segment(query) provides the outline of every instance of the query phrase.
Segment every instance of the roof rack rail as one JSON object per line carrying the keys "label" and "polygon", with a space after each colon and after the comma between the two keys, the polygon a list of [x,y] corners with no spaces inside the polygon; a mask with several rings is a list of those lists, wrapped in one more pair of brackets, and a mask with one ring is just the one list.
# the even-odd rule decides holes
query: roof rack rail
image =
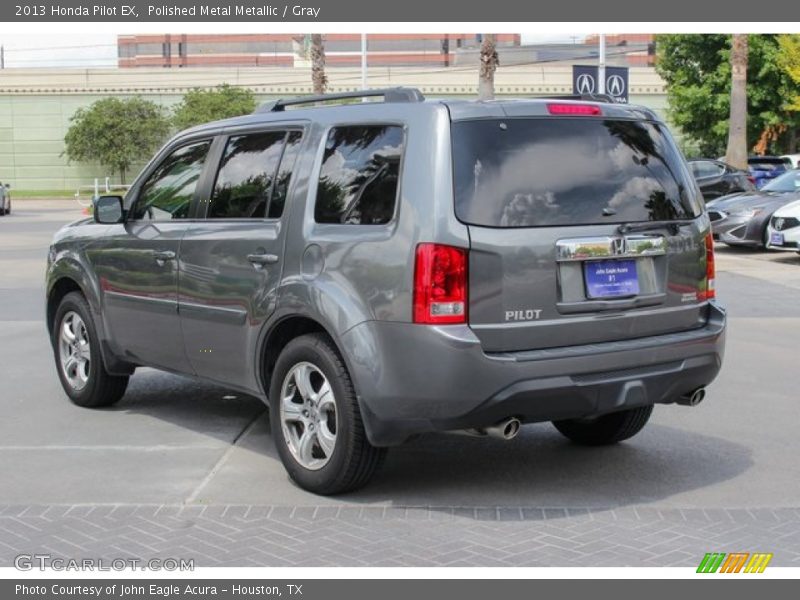
{"label": "roof rack rail", "polygon": [[255,113],[278,112],[284,111],[284,107],[330,101],[371,97],[383,97],[385,103],[423,102],[425,98],[418,88],[406,87],[387,88],[363,90],[330,94],[303,96],[266,102],[256,108]]}

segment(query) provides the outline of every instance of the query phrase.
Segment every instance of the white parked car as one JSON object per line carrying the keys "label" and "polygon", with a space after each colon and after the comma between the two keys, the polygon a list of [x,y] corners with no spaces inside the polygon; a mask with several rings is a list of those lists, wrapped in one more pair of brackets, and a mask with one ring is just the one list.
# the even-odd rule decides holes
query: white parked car
{"label": "white parked car", "polygon": [[767,230],[767,249],[780,250],[798,251],[800,254],[800,200],[788,204],[775,211],[770,219]]}
{"label": "white parked car", "polygon": [[790,154],[788,155],[783,155],[779,158],[787,159],[791,164],[791,168],[797,169],[800,162],[800,154]]}

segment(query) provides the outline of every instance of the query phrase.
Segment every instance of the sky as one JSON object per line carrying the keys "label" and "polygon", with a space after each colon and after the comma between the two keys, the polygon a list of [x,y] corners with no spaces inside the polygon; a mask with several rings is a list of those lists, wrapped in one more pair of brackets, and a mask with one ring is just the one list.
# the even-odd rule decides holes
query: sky
{"label": "sky", "polygon": [[[51,35],[19,34],[11,34],[0,32],[0,43],[5,49],[5,68],[68,67],[81,68],[116,67],[116,33],[91,33]],[[523,44],[542,43],[570,43],[579,38],[577,34],[573,36],[537,34],[522,34]]]}

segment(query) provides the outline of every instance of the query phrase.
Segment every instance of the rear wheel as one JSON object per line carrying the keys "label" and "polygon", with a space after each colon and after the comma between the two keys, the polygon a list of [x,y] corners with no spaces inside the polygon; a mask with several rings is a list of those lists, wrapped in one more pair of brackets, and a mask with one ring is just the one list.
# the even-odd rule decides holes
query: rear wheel
{"label": "rear wheel", "polygon": [[653,405],[641,407],[613,413],[590,419],[571,419],[552,422],[557,430],[572,441],[581,445],[596,446],[613,444],[631,438],[641,430],[648,421],[653,410]]}
{"label": "rear wheel", "polygon": [[292,340],[280,354],[271,378],[270,395],[270,417],[272,433],[281,459],[290,477],[303,488],[314,493],[326,495],[341,493],[358,489],[368,482],[382,463],[386,449],[373,447],[368,441],[350,376],[337,350],[329,338],[322,334],[307,334]]}
{"label": "rear wheel", "polygon": [[77,292],[71,292],[63,298],[56,312],[52,332],[52,341],[59,378],[65,392],[75,404],[84,407],[100,407],[112,405],[124,395],[129,380],[128,376],[111,376],[106,370],[101,357],[99,340],[97,336],[89,305],[83,296]]}

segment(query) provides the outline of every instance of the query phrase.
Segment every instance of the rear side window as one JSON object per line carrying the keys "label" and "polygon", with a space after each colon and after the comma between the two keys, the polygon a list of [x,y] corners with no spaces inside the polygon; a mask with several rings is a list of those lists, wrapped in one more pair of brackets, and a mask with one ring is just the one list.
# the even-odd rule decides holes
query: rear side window
{"label": "rear side window", "polygon": [[394,215],[397,195],[400,166],[404,143],[404,132],[402,127],[393,125],[364,125],[333,128],[328,134],[319,181],[315,209],[315,220],[320,223],[361,224],[367,225],[388,223]]}
{"label": "rear side window", "polygon": [[491,227],[527,227],[632,222],[694,218],[703,212],[694,194],[694,183],[689,180],[682,160],[662,125],[655,122],[585,118],[531,118],[455,122],[452,126],[452,140],[456,214],[462,222]]}
{"label": "rear side window", "polygon": [[716,163],[708,161],[696,161],[691,163],[690,163],[693,173],[696,178],[700,178],[713,177],[722,175],[724,171],[724,167]]}
{"label": "rear side window", "polygon": [[267,211],[267,206],[286,137],[286,131],[271,131],[230,137],[227,142],[213,191],[208,218],[265,218]]}

